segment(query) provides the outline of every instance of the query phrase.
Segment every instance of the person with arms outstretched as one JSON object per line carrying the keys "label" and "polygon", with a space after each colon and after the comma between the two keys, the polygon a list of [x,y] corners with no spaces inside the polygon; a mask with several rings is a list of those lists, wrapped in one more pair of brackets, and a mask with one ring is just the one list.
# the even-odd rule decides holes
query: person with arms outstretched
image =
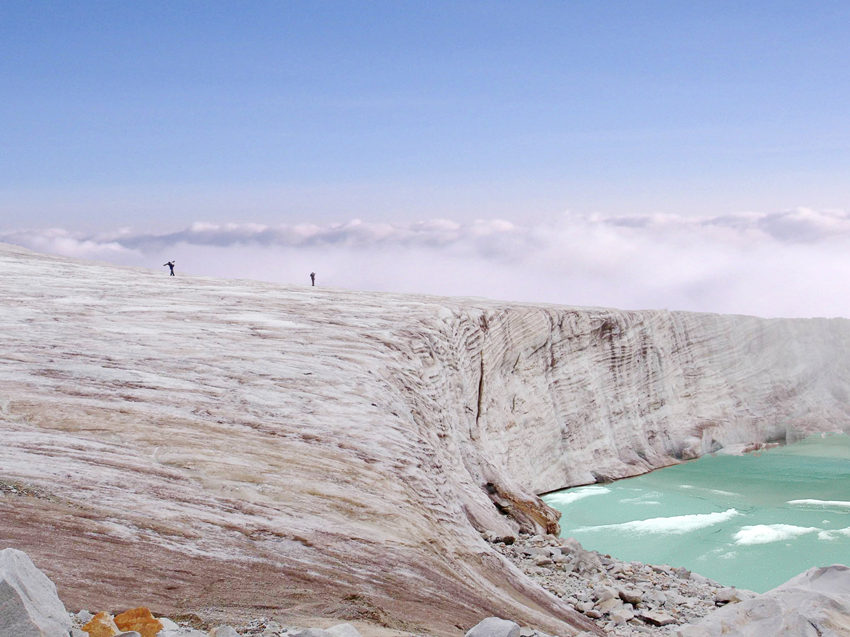
{"label": "person with arms outstretched", "polygon": [[164,266],[168,266],[170,269],[170,276],[175,276],[174,272],[174,268],[175,262],[173,259],[165,264],[162,265]]}

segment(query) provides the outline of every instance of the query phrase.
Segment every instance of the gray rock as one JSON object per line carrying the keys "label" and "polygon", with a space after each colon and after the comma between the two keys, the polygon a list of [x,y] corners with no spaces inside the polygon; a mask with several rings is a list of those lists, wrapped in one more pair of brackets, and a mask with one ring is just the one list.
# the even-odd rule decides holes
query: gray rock
{"label": "gray rock", "polygon": [[466,637],[520,637],[520,626],[514,622],[496,617],[488,617],[477,624],[466,633]]}
{"label": "gray rock", "polygon": [[71,630],[71,620],[56,592],[56,587],[50,579],[38,569],[24,552],[11,548],[0,551],[0,635],[19,637],[67,637]]}
{"label": "gray rock", "polygon": [[94,615],[90,611],[86,610],[81,610],[73,616],[80,625],[84,625],[92,619]]}
{"label": "gray rock", "polygon": [[[115,637],[141,637],[140,633],[136,631],[127,631],[116,634]],[[161,632],[157,634],[160,636]]]}
{"label": "gray rock", "polygon": [[180,627],[177,623],[170,619],[165,617],[160,617],[158,619],[162,625],[162,630],[176,630],[180,628]]}
{"label": "gray rock", "polygon": [[602,585],[603,586],[598,586],[593,589],[593,597],[599,602],[603,602],[610,599],[617,597],[617,591],[610,587]]}
{"label": "gray rock", "polygon": [[334,637],[361,637],[360,633],[351,623],[341,623],[326,629],[326,632]]}
{"label": "gray rock", "polygon": [[230,626],[224,625],[226,626],[219,626],[212,629],[209,634],[209,637],[239,637],[238,633]]}
{"label": "gray rock", "polygon": [[593,571],[598,571],[602,569],[601,561],[598,555],[588,551],[584,551],[580,556],[578,560],[578,567],[580,572],[585,573]]}
{"label": "gray rock", "polygon": [[567,555],[572,553],[582,551],[584,550],[580,543],[574,538],[561,538],[559,545],[560,552]]}
{"label": "gray rock", "polygon": [[644,610],[637,613],[637,617],[648,624],[656,626],[664,626],[676,623],[676,620],[671,616],[665,613],[658,611],[652,611]]}
{"label": "gray rock", "polygon": [[782,585],[761,595],[725,606],[711,613],[696,625],[683,628],[679,633],[684,637],[712,637],[731,634],[741,637],[786,636],[813,637],[836,637],[850,634],[850,568],[841,564],[827,567],[812,568]]}
{"label": "gray rock", "polygon": [[656,606],[664,606],[667,602],[667,597],[665,593],[661,591],[656,590],[652,590],[644,593],[644,601]]}
{"label": "gray rock", "polygon": [[666,593],[668,604],[675,606],[679,606],[683,605],[689,600],[678,592],[673,590],[671,590]]}
{"label": "gray rock", "polygon": [[702,586],[711,586],[715,583],[706,577],[701,575],[697,573],[691,573],[690,579],[696,583]]}
{"label": "gray rock", "polygon": [[639,604],[643,599],[643,592],[634,588],[623,588],[618,590],[618,596],[625,602],[635,605]]}
{"label": "gray rock", "polygon": [[70,632],[71,637],[89,637],[88,633],[76,627],[71,629],[71,634]]}
{"label": "gray rock", "polygon": [[618,610],[622,609],[623,605],[622,601],[618,598],[615,597],[599,602],[595,605],[595,608],[603,613],[608,614],[612,613]]}
{"label": "gray rock", "polygon": [[612,612],[611,617],[612,621],[616,624],[624,624],[635,617],[634,613],[630,610],[624,608]]}
{"label": "gray rock", "polygon": [[753,597],[756,595],[750,591],[743,591],[733,587],[726,587],[718,590],[714,596],[714,600],[717,605],[726,605],[724,604],[739,602]]}

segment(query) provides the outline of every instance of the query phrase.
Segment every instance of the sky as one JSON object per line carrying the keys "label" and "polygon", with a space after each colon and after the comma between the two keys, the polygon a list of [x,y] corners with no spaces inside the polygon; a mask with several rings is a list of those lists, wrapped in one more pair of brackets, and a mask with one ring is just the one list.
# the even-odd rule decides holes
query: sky
{"label": "sky", "polygon": [[0,5],[0,240],[42,251],[153,269],[174,258],[178,274],[254,278],[305,285],[312,270],[324,286],[636,309],[649,308],[781,316],[850,316],[844,282],[850,280],[850,8],[847,2],[555,2],[387,1],[235,2],[50,2],[7,0]]}

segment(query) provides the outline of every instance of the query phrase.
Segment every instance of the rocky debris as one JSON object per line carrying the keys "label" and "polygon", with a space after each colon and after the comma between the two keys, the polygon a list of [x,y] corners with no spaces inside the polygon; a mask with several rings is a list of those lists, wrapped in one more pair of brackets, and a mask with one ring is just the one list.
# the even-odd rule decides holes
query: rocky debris
{"label": "rocky debris", "polygon": [[679,627],[698,621],[716,609],[718,605],[735,603],[754,597],[754,593],[727,587],[683,568],[621,561],[594,551],[586,551],[574,538],[561,538],[550,535],[517,535],[510,544],[493,540],[493,534],[484,536],[493,546],[548,591],[572,605],[575,610],[592,620],[608,634],[622,636],[653,634],[674,634]]}
{"label": "rocky debris", "polygon": [[715,596],[715,604],[718,606],[722,606],[731,603],[740,602],[754,597],[757,595],[751,591],[742,590],[732,587],[727,587],[719,590]]}
{"label": "rocky debris", "polygon": [[0,634],[18,637],[63,637],[68,634],[71,628],[71,622],[63,604],[57,594],[56,588],[52,581],[36,567],[26,553],[10,548],[0,551]]}
{"label": "rocky debris", "polygon": [[[518,535],[511,544],[497,543],[496,547],[548,591],[570,603],[580,613],[593,620],[607,635],[626,636],[653,634],[680,637],[717,637],[728,634],[759,637],[764,635],[830,637],[850,634],[850,567],[839,565],[811,569],[763,595],[724,586],[685,569],[621,561],[582,548],[575,540],[546,535]],[[353,624],[341,623],[326,629],[285,626],[270,618],[258,618],[239,628],[223,625],[205,632],[164,617],[156,619],[147,607],[138,607],[113,616],[104,610],[94,615],[86,610],[68,614],[58,597],[54,585],[22,551],[7,549],[0,551],[0,637],[222,637],[362,637]],[[487,617],[469,630],[465,637],[552,637],[536,630],[499,617]],[[577,637],[587,637],[592,633],[580,633]],[[705,618],[696,624],[693,618]]]}
{"label": "rocky debris", "polygon": [[637,617],[649,625],[658,626],[665,626],[677,623],[673,617],[666,613],[648,610],[638,612]]}
{"label": "rocky debris", "polygon": [[497,617],[488,617],[477,624],[466,633],[466,637],[520,637],[520,626],[514,622]]}
{"label": "rocky debris", "polygon": [[742,637],[785,636],[814,637],[818,636],[833,637],[850,634],[850,568],[842,565],[812,568],[767,593],[727,605],[717,610],[696,625],[685,627],[678,631],[677,637],[712,637],[730,634]]}
{"label": "rocky debris", "polygon": [[[341,623],[325,629],[307,627],[285,626],[268,617],[256,618],[241,626],[219,625],[207,631],[187,625],[182,625],[166,617],[155,618],[149,609],[142,607],[120,613],[114,618],[107,612],[101,612],[94,615],[85,609],[69,616],[73,625],[71,629],[71,637],[147,637],[148,633],[156,637],[362,637],[356,627],[349,623]],[[119,626],[126,626],[132,623],[140,628],[136,630],[122,630]],[[526,637],[548,637],[550,636],[532,631]],[[161,627],[155,633],[151,632],[158,623]],[[0,631],[0,637],[7,637],[7,634]],[[60,637],[66,637],[67,633],[63,633]]]}

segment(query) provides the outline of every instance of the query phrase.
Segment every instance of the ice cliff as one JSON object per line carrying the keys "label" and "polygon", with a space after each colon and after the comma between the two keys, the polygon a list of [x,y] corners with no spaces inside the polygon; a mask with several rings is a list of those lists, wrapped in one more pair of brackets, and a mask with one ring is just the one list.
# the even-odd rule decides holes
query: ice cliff
{"label": "ice cliff", "polygon": [[850,320],[777,320],[657,311],[635,312],[395,295],[195,278],[74,261],[0,244],[0,548],[11,546],[39,557],[69,608],[83,603],[109,607],[148,605],[164,612],[214,608],[229,616],[274,608],[298,617],[366,618],[394,628],[452,634],[488,615],[503,615],[560,635],[593,628],[557,598],[545,592],[481,539],[481,532],[555,531],[557,518],[534,494],[563,487],[638,473],[725,446],[785,439],[809,431],[846,429],[850,423]]}

